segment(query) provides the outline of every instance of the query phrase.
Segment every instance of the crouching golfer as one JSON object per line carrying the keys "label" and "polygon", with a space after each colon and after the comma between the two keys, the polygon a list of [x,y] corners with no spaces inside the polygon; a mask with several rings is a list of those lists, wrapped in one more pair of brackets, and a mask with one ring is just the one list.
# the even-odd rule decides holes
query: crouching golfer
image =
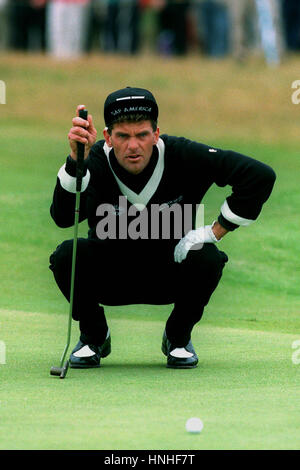
{"label": "crouching golfer", "polygon": [[[270,167],[256,160],[232,151],[225,151],[185,139],[167,135],[160,135],[157,124],[158,106],[152,93],[144,89],[127,87],[110,94],[105,101],[104,110],[105,127],[103,140],[97,141],[97,134],[91,114],[86,121],[79,117],[79,105],[69,133],[70,154],[59,171],[50,213],[58,227],[70,227],[74,223],[77,141],[85,144],[84,176],[82,185],[79,221],[88,219],[89,229],[88,238],[78,238],[73,313],[73,319],[79,321],[80,338],[70,357],[70,366],[74,368],[99,367],[101,359],[111,352],[111,340],[103,305],[151,304],[156,305],[173,304],[162,338],[162,351],[167,357],[167,368],[196,368],[198,358],[191,341],[192,328],[202,317],[203,311],[220,280],[224,266],[228,259],[226,254],[217,248],[219,242],[226,233],[242,226],[247,226],[256,220],[274,185],[275,175]],[[227,185],[231,186],[231,193],[221,205],[220,213],[212,224],[195,228],[196,212],[203,197],[213,184],[223,187]],[[71,265],[73,239],[60,244],[50,258],[50,267],[60,290],[69,301],[70,293]]]}

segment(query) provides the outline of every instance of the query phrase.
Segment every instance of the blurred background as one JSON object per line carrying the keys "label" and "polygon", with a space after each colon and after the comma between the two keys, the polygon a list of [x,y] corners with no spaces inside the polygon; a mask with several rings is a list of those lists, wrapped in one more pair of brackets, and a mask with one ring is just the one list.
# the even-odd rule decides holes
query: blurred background
{"label": "blurred background", "polygon": [[0,0],[0,47],[2,51],[12,50],[36,52],[41,51],[56,57],[75,57],[85,53],[96,52],[135,54],[148,50],[165,56],[184,55],[190,52],[219,58],[231,55],[238,61],[243,61],[251,54],[259,54],[262,49],[267,60],[271,62],[278,62],[282,56],[290,52],[298,52],[300,48],[300,2],[296,0]]}

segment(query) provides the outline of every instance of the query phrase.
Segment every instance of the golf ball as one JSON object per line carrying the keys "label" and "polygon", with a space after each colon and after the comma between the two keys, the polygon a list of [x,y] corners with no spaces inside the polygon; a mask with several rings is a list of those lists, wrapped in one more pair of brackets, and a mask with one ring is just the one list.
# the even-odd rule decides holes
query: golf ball
{"label": "golf ball", "polygon": [[203,427],[203,423],[201,419],[196,417],[191,417],[193,418],[189,418],[186,422],[186,431],[190,433],[199,433],[202,431]]}

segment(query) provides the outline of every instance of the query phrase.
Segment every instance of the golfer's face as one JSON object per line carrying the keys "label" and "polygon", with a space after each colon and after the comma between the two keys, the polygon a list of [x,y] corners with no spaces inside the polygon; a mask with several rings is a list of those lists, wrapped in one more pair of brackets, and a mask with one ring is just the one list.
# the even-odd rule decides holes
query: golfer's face
{"label": "golfer's face", "polygon": [[105,130],[104,133],[106,143],[111,147],[113,147],[115,155],[119,164],[130,173],[135,174],[142,172],[149,162],[153,151],[153,146],[157,143],[159,136],[159,128],[154,133],[150,121],[143,121],[138,123],[121,123],[113,125],[112,133],[110,136]]}

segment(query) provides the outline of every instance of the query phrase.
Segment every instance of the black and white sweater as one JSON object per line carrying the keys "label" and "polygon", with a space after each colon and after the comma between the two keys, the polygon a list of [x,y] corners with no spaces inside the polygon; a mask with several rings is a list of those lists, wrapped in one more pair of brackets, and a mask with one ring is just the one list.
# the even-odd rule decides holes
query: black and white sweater
{"label": "black and white sweater", "polygon": [[[266,164],[233,151],[215,148],[180,137],[162,135],[154,148],[150,163],[142,173],[135,175],[130,174],[119,165],[112,150],[106,145],[104,140],[98,141],[92,148],[86,161],[82,187],[79,220],[88,219],[89,229],[89,238],[97,238],[97,225],[102,216],[97,215],[97,208],[101,205],[114,208],[116,217],[120,214],[119,207],[120,196],[125,196],[128,203],[128,211],[136,214],[144,208],[150,209],[153,204],[171,208],[173,204],[178,204],[183,208],[185,204],[193,205],[192,228],[195,228],[196,205],[200,204],[208,189],[214,184],[220,187],[231,186],[231,193],[221,205],[218,221],[225,228],[231,231],[240,226],[247,226],[257,219],[264,204],[270,196],[276,177],[275,172]],[[50,211],[55,223],[60,227],[71,227],[74,221],[76,163],[68,156],[66,163],[59,171]]]}

